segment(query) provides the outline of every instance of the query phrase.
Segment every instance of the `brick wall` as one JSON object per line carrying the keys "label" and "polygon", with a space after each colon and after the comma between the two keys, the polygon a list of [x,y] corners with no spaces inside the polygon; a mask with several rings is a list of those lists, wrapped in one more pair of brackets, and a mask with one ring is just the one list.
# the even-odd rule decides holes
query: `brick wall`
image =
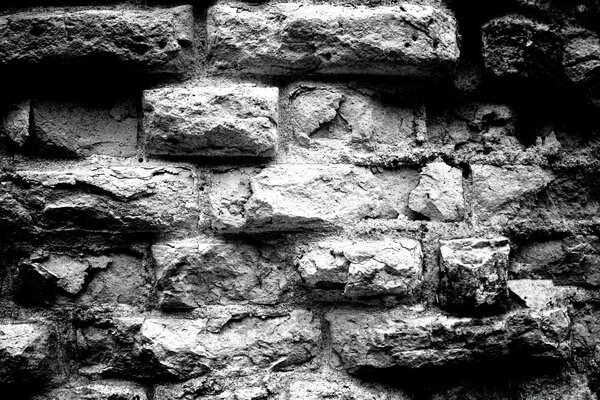
{"label": "brick wall", "polygon": [[475,0],[361,1],[340,0],[188,3],[168,1],[104,2],[31,0],[0,5],[0,298],[0,399],[63,400],[484,400],[593,400],[600,390],[600,242],[599,141],[600,125],[600,7],[598,1],[519,0],[479,2]]}

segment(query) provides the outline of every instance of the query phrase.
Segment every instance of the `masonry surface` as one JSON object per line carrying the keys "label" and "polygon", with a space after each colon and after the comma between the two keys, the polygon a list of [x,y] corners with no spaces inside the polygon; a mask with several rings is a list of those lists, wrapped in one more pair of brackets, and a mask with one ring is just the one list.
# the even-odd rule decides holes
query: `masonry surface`
{"label": "masonry surface", "polygon": [[396,0],[145,1],[27,0],[0,4],[0,336],[0,400],[596,400],[600,389],[600,0]]}

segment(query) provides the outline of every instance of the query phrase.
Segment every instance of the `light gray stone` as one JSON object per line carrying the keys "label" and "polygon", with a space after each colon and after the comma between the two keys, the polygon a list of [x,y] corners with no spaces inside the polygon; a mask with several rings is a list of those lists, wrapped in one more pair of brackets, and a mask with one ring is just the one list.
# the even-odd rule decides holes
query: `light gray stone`
{"label": "light gray stone", "polygon": [[583,89],[592,103],[600,106],[600,90],[598,90],[600,63],[600,36],[596,33],[586,29],[574,27],[568,27],[564,30],[565,42],[563,64],[566,76],[576,86]]}
{"label": "light gray stone", "polygon": [[156,266],[156,274],[159,291],[159,301],[162,308],[193,308],[211,304],[275,304],[289,288],[290,278],[278,262],[265,256],[262,248],[239,242],[212,239],[208,241],[198,238],[193,238],[152,245],[152,251]]}
{"label": "light gray stone", "polygon": [[536,194],[548,185],[554,178],[552,172],[537,166],[518,165],[501,167],[475,164],[471,166],[472,172],[472,204],[475,221],[497,225],[503,225],[524,206],[526,198]]}
{"label": "light gray stone", "polygon": [[410,394],[398,389],[379,384],[349,379],[343,380],[337,380],[333,377],[323,377],[315,376],[310,379],[304,380],[297,380],[292,383],[289,388],[289,400],[320,400],[324,399],[339,400],[407,400],[411,398]]}
{"label": "light gray stone", "polygon": [[507,281],[507,285],[512,296],[516,297],[526,307],[540,310],[555,307],[566,303],[569,298],[574,298],[577,294],[578,288],[570,286],[555,286],[552,280],[546,279],[516,279]]}
{"label": "light gray stone", "polygon": [[24,146],[30,135],[30,100],[21,100],[23,101],[14,102],[2,110],[2,115],[0,119],[0,133],[6,137],[15,144],[20,147]]}
{"label": "light gray stone", "polygon": [[273,371],[283,370],[308,363],[317,353],[320,341],[320,322],[312,313],[304,310],[296,310],[287,314],[262,318],[242,315],[236,318],[225,318],[217,327],[211,318],[184,319],[180,318],[134,317],[116,317],[108,324],[83,326],[78,331],[78,348],[82,363],[82,373],[155,379],[164,378],[190,379],[212,372],[240,376],[249,375],[269,369]]}
{"label": "light gray stone", "polygon": [[432,220],[447,221],[457,221],[463,218],[465,211],[465,205],[461,170],[448,165],[440,159],[428,164],[421,170],[419,184],[411,193],[409,199],[409,205],[410,209],[428,217]]}
{"label": "light gray stone", "polygon": [[474,362],[498,360],[512,356],[534,359],[563,360],[568,359],[570,349],[569,334],[570,320],[565,308],[556,308],[540,311],[519,310],[499,317],[477,318],[458,318],[432,312],[417,312],[401,308],[376,312],[371,311],[337,310],[329,312],[326,317],[330,323],[333,348],[341,358],[343,366],[351,373],[358,374],[370,368],[380,369],[397,368],[416,369],[469,364]]}
{"label": "light gray stone", "polygon": [[416,170],[402,170],[376,175],[366,168],[343,165],[313,165],[289,164],[269,166],[256,175],[256,170],[252,169],[247,170],[239,169],[215,175],[209,196],[213,215],[213,227],[219,230],[231,232],[250,231],[288,231],[338,229],[366,219],[394,219],[407,214],[408,193],[416,186]]}
{"label": "light gray stone", "polygon": [[0,17],[0,65],[19,66],[70,60],[76,61],[103,56],[128,68],[152,72],[182,73],[189,68],[191,44],[193,40],[193,19],[191,6],[182,6],[172,8],[148,10],[136,9],[102,9],[74,10],[57,8],[43,11],[24,11]]}
{"label": "light gray stone", "polygon": [[476,309],[482,307],[493,307],[501,305],[507,298],[508,263],[510,250],[509,242],[507,238],[500,237],[491,239],[461,239],[440,241],[440,255],[439,259],[441,280],[440,284],[442,289],[441,301],[444,306],[452,308]]}
{"label": "light gray stone", "polygon": [[345,85],[311,82],[301,82],[289,86],[284,92],[284,102],[282,108],[282,132],[286,131],[286,143],[282,146],[278,160],[282,162],[310,162],[319,163],[325,160],[330,163],[352,163],[360,165],[381,165],[400,156],[410,154],[414,149],[420,136],[426,135],[424,106],[382,100],[375,94],[351,89]]}
{"label": "light gray stone", "polygon": [[148,400],[146,391],[142,386],[134,383],[122,381],[108,380],[98,380],[92,383],[86,384],[76,382],[67,384],[57,389],[52,390],[46,395],[34,396],[31,400]]}
{"label": "light gray stone", "polygon": [[275,154],[277,142],[278,98],[278,88],[258,86],[252,84],[211,81],[199,81],[180,86],[160,88],[144,91],[144,130],[147,136],[147,149],[150,154],[168,156],[205,156],[270,157]]}
{"label": "light gray stone", "polygon": [[277,75],[314,74],[367,74],[421,76],[442,76],[451,74],[459,56],[456,20],[449,10],[429,6],[406,4],[399,6],[354,7],[319,4],[288,3],[253,6],[237,3],[215,5],[208,10],[208,51],[213,69],[230,73],[234,70],[244,73]]}
{"label": "light gray stone", "polygon": [[320,242],[313,245],[299,260],[299,272],[306,284],[312,288],[337,289],[341,291],[342,286],[344,296],[352,297],[386,295],[397,295],[410,296],[421,282],[422,274],[422,255],[420,243],[415,240],[406,238],[379,240],[336,240]]}
{"label": "light gray stone", "polygon": [[[146,232],[184,229],[195,230],[198,224],[198,180],[194,171],[186,168],[120,165],[104,166],[94,162],[45,166],[24,164],[18,167],[15,172],[3,177],[0,191],[9,194],[5,201],[0,201],[0,216],[12,213],[15,204],[21,207],[22,217],[32,220],[28,227],[13,223],[12,229],[41,231],[54,230],[76,230]],[[21,186],[16,182],[27,182],[27,187]]]}
{"label": "light gray stone", "polygon": [[38,323],[0,323],[0,384],[20,384],[35,383],[48,377],[56,363],[55,356],[55,347],[56,337],[50,325],[42,322]]}

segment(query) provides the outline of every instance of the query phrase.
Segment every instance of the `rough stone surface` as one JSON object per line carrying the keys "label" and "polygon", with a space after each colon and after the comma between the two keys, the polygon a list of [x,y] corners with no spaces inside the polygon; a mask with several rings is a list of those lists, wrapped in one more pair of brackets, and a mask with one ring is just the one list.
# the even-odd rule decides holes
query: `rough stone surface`
{"label": "rough stone surface", "polygon": [[81,341],[80,354],[84,363],[84,372],[111,375],[155,378],[160,376],[182,379],[187,379],[203,375],[211,371],[239,374],[248,374],[268,368],[275,371],[306,363],[316,355],[320,334],[319,322],[309,311],[296,310],[287,315],[263,319],[256,317],[247,317],[236,320],[225,320],[215,325],[215,321],[205,318],[195,319],[124,317],[113,319],[111,330],[92,325],[80,328],[77,339]]}
{"label": "rough stone surface", "polygon": [[405,213],[408,194],[413,187],[415,172],[409,170],[391,171],[392,175],[397,178],[393,192],[386,192],[385,176],[380,177],[365,168],[342,165],[275,165],[265,169],[256,175],[251,171],[235,170],[214,176],[210,196],[211,205],[214,218],[213,225],[218,230],[234,232],[243,231],[288,231],[334,229],[366,219],[395,219],[401,214]]}
{"label": "rough stone surface", "polygon": [[281,372],[277,371],[233,378],[204,376],[181,383],[169,384],[164,384],[157,386],[154,395],[156,400],[194,400],[199,398],[211,400],[248,400],[271,399],[310,400],[330,399],[335,400],[408,400],[411,396],[403,390],[380,384],[367,382],[352,378],[346,375],[331,373]]}
{"label": "rough stone surface", "polygon": [[25,145],[30,135],[30,100],[23,100],[9,105],[3,108],[1,117],[0,118],[0,134],[7,138],[16,145],[21,147]]}
{"label": "rough stone surface", "polygon": [[127,98],[114,101],[104,101],[100,99],[78,101],[55,99],[51,100],[43,99],[32,102],[32,127],[35,137],[33,145],[45,154],[61,155],[69,157],[100,154],[124,157],[136,156],[138,124],[135,98]]}
{"label": "rough stone surface", "polygon": [[269,247],[260,247],[245,243],[212,240],[208,241],[199,238],[194,238],[154,245],[152,251],[156,264],[156,271],[160,303],[163,308],[192,308],[210,304],[246,303],[257,304],[273,304],[280,300],[290,284],[291,277],[282,270],[274,257],[269,257]]}
{"label": "rough stone surface", "polygon": [[[311,73],[322,74],[368,74],[426,76],[448,75],[452,70],[459,56],[456,21],[449,11],[434,7],[408,4],[367,8],[362,6],[353,7],[294,3],[284,3],[252,7],[236,4],[220,4],[209,8],[208,25],[208,51],[212,67],[218,71],[279,75],[290,75]],[[339,30],[340,25],[344,26],[343,35]]]}
{"label": "rough stone surface", "polygon": [[426,107],[427,135],[427,140],[426,144],[437,150],[441,146],[447,149],[447,156],[465,160],[471,164],[488,161],[495,154],[506,157],[506,155],[515,152],[520,153],[524,151],[524,146],[516,136],[516,128],[517,118],[515,110],[506,104],[472,101],[470,102],[461,102],[451,107],[433,104]]}
{"label": "rough stone surface", "polygon": [[55,361],[55,336],[50,326],[42,323],[1,323],[0,328],[0,385],[35,383],[47,378]]}
{"label": "rough stone surface", "polygon": [[44,11],[26,11],[0,17],[0,65],[25,66],[68,60],[102,60],[119,63],[127,67],[152,72],[182,73],[189,63],[186,51],[190,46],[193,39],[193,21],[191,6],[181,6],[169,9],[139,10],[94,9],[75,11],[64,9],[56,9]]}
{"label": "rough stone surface", "polygon": [[566,41],[563,60],[563,64],[566,76],[571,82],[585,91],[589,99],[595,104],[600,106],[600,36],[596,33],[592,31],[580,28],[570,27],[565,30]]}
{"label": "rough stone surface", "polygon": [[412,210],[432,219],[430,220],[450,221],[454,221],[462,219],[465,211],[465,206],[462,179],[462,170],[449,166],[441,160],[437,160],[434,162],[426,165],[421,171],[419,184],[411,193],[409,199],[409,206]]}
{"label": "rough stone surface", "polygon": [[0,10],[0,400],[524,400],[597,400],[600,390],[600,154],[600,0],[413,0],[219,0],[186,4],[170,0],[2,0]]}
{"label": "rough stone surface", "polygon": [[460,400],[464,399],[475,400],[498,400],[525,399],[538,400],[555,399],[578,400],[593,400],[598,397],[589,390],[589,383],[585,376],[576,374],[544,375],[535,374],[535,376],[517,377],[507,377],[479,383],[472,381],[447,389],[438,390],[426,399],[431,400]]}
{"label": "rough stone surface", "polygon": [[559,359],[568,358],[569,346],[569,318],[565,309],[558,308],[542,311],[518,311],[496,318],[473,319],[452,317],[433,313],[408,313],[403,308],[376,313],[372,312],[340,310],[331,312],[326,316],[330,322],[333,347],[340,357],[344,366],[349,372],[361,374],[370,370],[397,368],[414,369],[461,365],[480,361],[505,359],[505,357]]}
{"label": "rough stone surface", "polygon": [[401,154],[406,154],[413,150],[419,137],[426,134],[425,117],[422,106],[408,105],[398,101],[379,99],[375,96],[351,89],[346,86],[312,82],[304,82],[288,86],[284,92],[285,104],[283,108],[281,129],[289,139],[279,158],[283,162],[320,162],[324,160],[333,163],[381,164]]}
{"label": "rough stone surface", "polygon": [[375,384],[367,384],[350,380],[340,382],[330,379],[315,377],[309,380],[300,380],[292,383],[289,388],[289,400],[319,400],[323,399],[340,400],[402,400],[410,398],[409,395],[399,390]]}
{"label": "rough stone surface", "polygon": [[451,308],[473,309],[498,306],[506,300],[508,294],[507,290],[508,262],[510,250],[508,239],[504,238],[482,239],[469,239],[448,240],[440,242],[440,268],[442,296],[441,301],[444,306]]}
{"label": "rough stone surface", "polygon": [[495,77],[504,78],[532,79],[545,80],[559,76],[562,66],[562,41],[560,35],[552,29],[549,25],[535,21],[525,17],[512,15],[492,20],[482,27],[483,58],[486,71]]}
{"label": "rough stone surface", "polygon": [[173,156],[211,156],[270,157],[274,155],[277,143],[278,99],[278,89],[274,87],[265,87],[242,83],[202,81],[177,87],[167,87],[144,91],[144,130],[147,136],[147,147],[150,154]]}
{"label": "rough stone surface", "polygon": [[96,164],[85,163],[51,169],[44,169],[37,166],[29,166],[4,176],[0,185],[0,220],[13,220],[7,225],[13,229],[52,230],[76,230],[145,232],[166,229],[194,229],[198,222],[198,196],[196,188],[197,178],[192,170],[177,167],[121,166],[106,167]]}
{"label": "rough stone surface", "polygon": [[343,289],[343,295],[350,297],[372,296],[383,295],[400,295],[409,296],[417,289],[422,277],[422,253],[420,243],[416,240],[405,238],[400,238],[393,240],[367,241],[341,241],[319,242],[312,246],[299,260],[299,272],[306,284],[311,287],[318,288]]}
{"label": "rough stone surface", "polygon": [[107,380],[100,380],[94,383],[84,384],[72,383],[51,391],[47,396],[34,396],[31,400],[147,400],[148,398],[146,391],[142,386],[130,382]]}
{"label": "rough stone surface", "polygon": [[541,279],[550,279],[558,285],[572,285],[593,288],[600,286],[600,274],[598,270],[600,263],[600,242],[597,236],[591,235],[577,235],[579,236],[543,241],[534,241],[528,242],[519,247],[511,261],[511,274],[518,278]]}
{"label": "rough stone surface", "polygon": [[537,279],[533,280],[529,279],[522,279],[518,280],[509,280],[507,283],[511,295],[516,297],[528,308],[541,310],[558,306],[565,303],[566,298],[576,295],[576,288],[565,286],[558,287],[550,280]]}
{"label": "rough stone surface", "polygon": [[528,197],[536,194],[549,184],[554,178],[553,173],[536,166],[510,166],[500,167],[488,165],[472,165],[472,202],[473,212],[477,220],[483,222],[487,221],[498,225],[504,223],[518,212],[524,205]]}
{"label": "rough stone surface", "polygon": [[43,257],[34,261],[39,269],[43,269],[56,278],[56,285],[66,293],[72,295],[78,294],[82,289],[84,285],[86,277],[89,271],[93,269],[105,269],[111,263],[111,259],[105,256],[91,257],[74,257],[67,255],[56,254]]}

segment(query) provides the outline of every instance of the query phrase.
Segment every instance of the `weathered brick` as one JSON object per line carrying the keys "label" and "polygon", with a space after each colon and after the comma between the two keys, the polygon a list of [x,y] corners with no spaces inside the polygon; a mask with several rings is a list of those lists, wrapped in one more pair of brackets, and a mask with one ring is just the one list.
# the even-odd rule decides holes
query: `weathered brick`
{"label": "weathered brick", "polygon": [[484,25],[482,29],[482,53],[486,71],[494,77],[545,80],[559,77],[562,72],[562,41],[560,35],[549,25],[531,20],[525,17],[512,15],[495,19]]}
{"label": "weathered brick", "polygon": [[191,6],[181,6],[168,9],[137,10],[94,9],[75,11],[68,9],[54,9],[46,11],[27,11],[10,14],[0,17],[0,65],[17,66],[25,66],[64,61],[96,60],[104,58],[110,62],[116,62],[128,68],[150,72],[183,73],[188,68],[193,32],[193,19]]}
{"label": "weathered brick", "polygon": [[420,243],[414,239],[404,238],[383,240],[334,240],[319,242],[311,246],[309,250],[300,257],[299,264],[299,272],[306,284],[311,287],[336,290],[348,297],[374,296],[381,295],[394,295],[411,296],[420,284],[422,277],[422,255]]}
{"label": "weathered brick", "polygon": [[11,104],[6,105],[2,107],[0,122],[0,134],[15,144],[20,147],[24,146],[30,135],[30,100],[23,100],[19,101],[16,101]]}
{"label": "weathered brick", "polygon": [[330,322],[333,347],[340,357],[345,368],[350,372],[359,374],[370,369],[402,368],[415,369],[449,366],[517,357],[521,359],[531,358],[554,360],[565,360],[569,355],[569,332],[570,320],[565,308],[555,308],[541,311],[533,310],[521,310],[512,312],[501,317],[477,318],[457,318],[433,312],[416,313],[412,310],[400,308],[382,312],[339,310],[328,313],[327,318]]}
{"label": "weathered brick", "polygon": [[460,102],[449,107],[447,103],[427,104],[427,142],[423,145],[430,146],[432,151],[439,152],[442,147],[444,153],[458,160],[463,160],[470,163],[482,163],[489,162],[490,158],[511,159],[524,153],[525,147],[518,138],[516,130],[516,112],[509,106],[504,104],[472,101],[470,102]]}
{"label": "weathered brick", "polygon": [[290,164],[269,166],[259,173],[253,169],[241,169],[215,174],[209,196],[214,219],[213,227],[219,230],[231,232],[248,231],[286,231],[336,229],[370,218],[393,219],[411,214],[407,208],[408,194],[416,186],[417,172],[410,169],[403,169],[374,174],[369,169],[345,165],[315,165]]}
{"label": "weathered brick", "polygon": [[97,154],[125,157],[136,156],[138,125],[136,103],[133,97],[113,100],[74,100],[48,99],[36,100],[32,102],[32,128],[34,133],[33,144],[39,151],[55,156],[60,155],[70,157]]}
{"label": "weathered brick", "polygon": [[585,29],[574,27],[569,27],[564,30],[565,42],[563,62],[566,77],[575,85],[584,91],[590,101],[596,105],[600,106],[600,79],[598,78],[600,70],[600,36],[595,32]]}
{"label": "weathered brick", "polygon": [[508,239],[504,238],[495,238],[493,239],[465,239],[445,240],[440,242],[440,251],[441,301],[446,307],[470,310],[478,309],[484,307],[497,307],[507,300],[508,292],[507,288],[508,268],[508,262],[510,250]]}
{"label": "weathered brick", "polygon": [[66,384],[56,389],[49,391],[47,395],[32,396],[31,400],[148,400],[146,391],[143,386],[130,382],[111,380],[98,380],[88,384],[79,383],[75,382]]}
{"label": "weathered brick", "polygon": [[511,275],[520,279],[550,279],[558,285],[572,285],[593,288],[600,287],[600,271],[598,267],[600,263],[600,239],[596,236],[590,235],[588,236],[572,236],[559,239],[537,240],[524,243],[517,248],[511,260]]}
{"label": "weathered brick", "polygon": [[228,304],[232,303],[245,304],[275,304],[289,288],[291,278],[276,260],[262,254],[269,249],[234,241],[204,240],[200,237],[182,240],[166,242],[152,246],[152,251],[156,264],[156,273],[160,305],[164,308],[193,308],[210,304]]}
{"label": "weathered brick", "polygon": [[456,20],[448,10],[427,6],[407,4],[400,6],[355,7],[293,3],[258,5],[220,4],[210,8],[208,14],[208,51],[211,64],[214,69],[230,72],[234,70],[244,73],[287,75],[312,73],[321,74],[365,74],[427,76],[451,75],[459,55]]}
{"label": "weathered brick", "polygon": [[565,304],[569,297],[573,297],[577,294],[578,288],[570,286],[555,286],[552,280],[542,279],[517,279],[506,282],[512,296],[517,299],[525,306],[532,309],[542,310],[555,307],[560,304]]}
{"label": "weathered brick", "polygon": [[277,143],[278,99],[278,88],[258,86],[252,84],[211,81],[200,81],[180,86],[148,90],[144,92],[144,130],[147,136],[147,149],[150,154],[168,156],[208,156],[269,157],[274,155]]}
{"label": "weathered brick", "polygon": [[[78,238],[74,238],[60,249],[34,251],[29,257],[20,261],[13,284],[14,297],[20,305],[47,305],[62,306],[67,302],[86,306],[100,304],[105,305],[123,304],[142,307],[147,305],[155,294],[152,276],[145,268],[143,258],[145,254],[134,247],[126,249],[121,248],[90,252],[86,249],[71,250],[63,248],[71,246],[75,248],[79,246]],[[80,239],[84,242],[97,240],[98,236],[91,235],[88,239]]]}
{"label": "weathered brick", "polygon": [[86,162],[48,166],[38,165],[20,165],[15,172],[3,175],[0,184],[0,220],[6,221],[6,229],[27,230],[35,232],[51,230],[76,230],[142,232],[150,232],[181,229],[194,230],[198,224],[198,184],[195,172],[185,168],[118,165],[106,166]]}
{"label": "weathered brick", "polygon": [[472,174],[472,206],[475,220],[482,223],[491,223],[497,225],[504,224],[522,208],[527,206],[527,198],[533,196],[546,187],[554,178],[553,173],[538,166],[510,165],[502,167],[475,164],[471,166]]}
{"label": "weathered brick", "polygon": [[402,155],[410,154],[414,149],[420,136],[426,135],[426,124],[423,106],[383,100],[373,93],[369,94],[340,85],[311,82],[301,82],[287,87],[284,92],[283,99],[281,131],[285,138],[278,160],[282,162],[306,162],[353,163],[362,165],[375,164],[381,165]]}
{"label": "weathered brick", "polygon": [[211,371],[247,375],[269,368],[274,371],[308,363],[316,354],[320,340],[320,323],[309,311],[297,310],[286,315],[265,318],[249,317],[233,320],[220,314],[218,324],[209,318],[191,319],[128,317],[114,318],[108,326],[105,322],[102,327],[93,325],[81,327],[78,331],[79,350],[84,371],[93,371],[111,375],[152,378],[165,377],[188,379],[206,374]]}
{"label": "weathered brick", "polygon": [[466,206],[464,201],[462,171],[448,165],[440,159],[426,165],[421,171],[419,185],[410,193],[409,202],[409,208],[433,220],[446,221],[455,221],[460,220],[464,217]]}
{"label": "weathered brick", "polygon": [[319,400],[323,399],[340,400],[407,400],[411,398],[411,394],[400,389],[376,383],[350,379],[350,378],[336,380],[333,376],[322,377],[318,376],[308,376],[303,379],[296,379],[289,387],[289,400]]}
{"label": "weathered brick", "polygon": [[0,385],[35,383],[48,377],[55,362],[56,350],[56,338],[51,326],[41,322],[39,323],[0,323]]}

